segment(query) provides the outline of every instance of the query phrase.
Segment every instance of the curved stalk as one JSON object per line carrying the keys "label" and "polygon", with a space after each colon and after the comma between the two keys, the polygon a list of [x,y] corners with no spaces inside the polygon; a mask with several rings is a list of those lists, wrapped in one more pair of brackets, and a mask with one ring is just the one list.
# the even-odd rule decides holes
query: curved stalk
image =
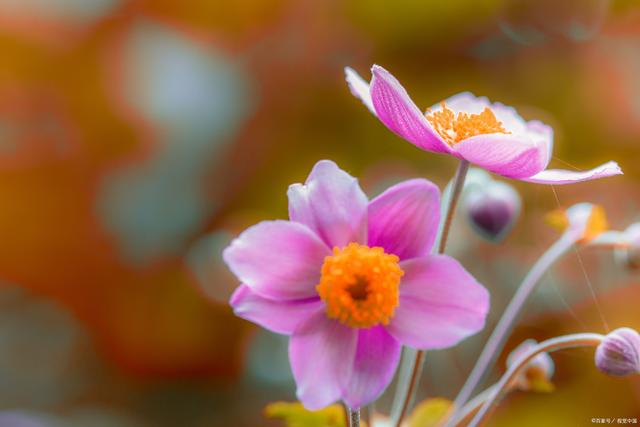
{"label": "curved stalk", "polygon": [[507,335],[513,326],[524,304],[544,275],[552,265],[576,243],[576,233],[565,233],[539,258],[526,276],[509,303],[484,347],[475,365],[454,402],[454,408],[462,408],[492,364],[497,354],[502,348]]}
{"label": "curved stalk", "polygon": [[466,403],[464,407],[452,415],[447,424],[451,424],[454,426],[467,426],[468,424],[480,409],[484,403],[494,391],[496,386],[494,385],[488,388]]}
{"label": "curved stalk", "polygon": [[540,343],[518,358],[509,368],[499,381],[492,389],[491,393],[486,400],[469,425],[469,427],[474,427],[479,426],[486,422],[498,402],[518,374],[528,363],[532,359],[541,353],[548,352],[577,347],[595,347],[600,344],[604,336],[600,334],[590,333],[575,334],[557,337],[544,341]]}
{"label": "curved stalk", "polygon": [[[399,427],[406,416],[414,398],[416,391],[418,381],[421,375],[423,363],[425,356],[425,351],[418,351],[407,358],[407,364],[411,366],[411,370],[403,369],[405,366],[401,367],[401,376],[396,393],[400,398],[394,399],[394,404],[392,410],[393,425]],[[438,254],[444,253],[457,204],[463,188],[469,166],[469,162],[465,160],[460,160],[454,179],[450,198],[443,224],[440,230],[438,238]],[[402,372],[409,372],[408,380],[402,377]]]}

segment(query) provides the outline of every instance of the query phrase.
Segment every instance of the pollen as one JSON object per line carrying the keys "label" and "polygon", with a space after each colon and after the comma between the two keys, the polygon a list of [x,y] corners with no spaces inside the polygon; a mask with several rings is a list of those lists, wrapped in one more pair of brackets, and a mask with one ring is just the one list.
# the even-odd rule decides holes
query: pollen
{"label": "pollen", "polygon": [[438,111],[427,110],[426,118],[432,126],[435,131],[444,139],[446,143],[452,146],[468,138],[482,134],[501,133],[508,134],[501,121],[498,120],[492,110],[486,106],[480,114],[472,114],[461,112],[456,115],[451,109],[447,108],[444,101],[441,104],[442,109]]}
{"label": "pollen", "polygon": [[321,273],[321,279],[316,289],[321,299],[325,302],[327,316],[338,320],[345,325],[356,328],[367,328],[380,324],[387,325],[394,314],[395,310],[399,304],[399,290],[400,280],[404,273],[399,266],[399,258],[394,255],[385,253],[382,247],[370,247],[355,243],[351,243],[345,247],[341,248],[335,247],[332,255],[325,258]]}

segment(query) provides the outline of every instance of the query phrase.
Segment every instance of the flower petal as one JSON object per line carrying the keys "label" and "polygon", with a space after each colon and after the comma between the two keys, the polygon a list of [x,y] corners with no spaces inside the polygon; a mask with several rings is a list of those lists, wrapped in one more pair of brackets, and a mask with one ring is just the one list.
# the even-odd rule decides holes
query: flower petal
{"label": "flower petal", "polygon": [[366,82],[356,71],[349,67],[345,67],[345,77],[348,85],[352,94],[363,102],[366,107],[375,115],[376,115],[371,96],[369,83]]}
{"label": "flower petal", "polygon": [[612,160],[589,171],[574,171],[555,169],[548,169],[527,178],[520,178],[524,181],[543,184],[549,184],[556,185],[569,184],[597,179],[617,175],[623,174],[618,164]]}
{"label": "flower petal", "polygon": [[462,141],[455,145],[454,149],[457,154],[470,162],[496,174],[511,178],[522,178],[534,175],[544,169],[545,153],[542,146],[534,142],[527,135],[515,135],[496,133],[475,136]]}
{"label": "flower petal", "polygon": [[440,219],[440,193],[438,187],[429,181],[422,179],[415,179],[400,183],[388,189],[369,203],[368,212],[369,221],[368,230],[368,246],[379,246],[384,248],[385,252],[397,255],[401,259],[408,259],[428,254],[433,246],[436,236]]}
{"label": "flower petal", "polygon": [[387,70],[375,64],[372,69],[373,77],[371,83],[371,95],[374,108],[378,117],[390,130],[423,150],[442,153],[450,153],[451,149],[431,127],[424,115],[411,99],[400,83]]}
{"label": "flower petal", "polygon": [[463,339],[483,329],[489,306],[489,295],[487,290],[481,285],[453,258],[443,255],[438,255],[404,261],[400,264],[405,273],[400,286],[400,303],[387,329],[402,344],[421,349],[439,349],[453,346]]}
{"label": "flower petal", "polygon": [[224,260],[235,275],[255,292],[265,297],[276,299],[297,299],[315,296],[315,285],[319,282],[322,265],[325,257],[331,253],[328,247],[310,230],[304,225],[286,221],[264,221],[247,229],[227,247],[223,253]]}
{"label": "flower petal", "polygon": [[318,312],[299,325],[293,334],[289,344],[289,357],[297,387],[297,397],[307,409],[314,410],[322,408],[341,398],[344,389],[352,374],[353,364],[348,362],[355,359],[358,335],[356,330],[343,325],[337,321],[327,317],[324,312]]}
{"label": "flower petal", "polygon": [[316,312],[323,308],[323,302],[318,298],[311,298],[300,300],[275,300],[263,297],[255,293],[246,285],[242,285],[235,290],[230,300],[230,304],[233,308],[234,312],[237,316],[257,324],[273,332],[288,335],[292,334],[298,325]]}
{"label": "flower petal", "polygon": [[333,161],[323,160],[316,163],[305,184],[295,184],[290,186],[288,191],[289,203],[289,215],[291,220],[305,225],[318,234],[329,247],[342,247],[351,242],[366,243],[366,224],[368,199],[359,186],[357,179],[342,170]]}
{"label": "flower petal", "polygon": [[526,123],[528,137],[529,136],[540,148],[543,165],[543,169],[547,167],[552,157],[553,151],[553,143],[554,137],[553,128],[537,120],[533,120]]}
{"label": "flower petal", "polygon": [[351,408],[359,408],[370,403],[379,397],[391,381],[399,361],[401,346],[381,325],[370,328],[358,330],[357,345],[352,374],[343,396],[344,402]]}

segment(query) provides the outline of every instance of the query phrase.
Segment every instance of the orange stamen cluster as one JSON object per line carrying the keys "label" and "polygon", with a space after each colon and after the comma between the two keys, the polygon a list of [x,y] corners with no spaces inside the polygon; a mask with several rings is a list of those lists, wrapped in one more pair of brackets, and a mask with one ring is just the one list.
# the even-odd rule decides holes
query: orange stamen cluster
{"label": "orange stamen cluster", "polygon": [[[585,244],[591,241],[609,229],[606,213],[603,207],[599,205],[594,205],[592,208],[586,223],[582,236],[578,239],[578,243]],[[556,210],[546,214],[546,222],[553,227],[561,231],[565,230],[570,226],[569,218],[566,212],[562,210]]]}
{"label": "orange stamen cluster", "polygon": [[460,112],[456,116],[454,112],[447,108],[443,100],[441,104],[442,109],[439,111],[427,111],[426,117],[429,122],[437,133],[451,146],[471,137],[484,134],[499,133],[503,133],[508,134],[501,121],[498,121],[492,110],[487,107],[479,114],[472,114]]}
{"label": "orange stamen cluster", "polygon": [[393,316],[395,310],[399,303],[399,290],[400,280],[404,273],[399,266],[399,259],[396,255],[386,254],[381,247],[370,247],[355,243],[351,243],[343,248],[334,247],[332,256],[327,256],[322,267],[321,281],[316,288],[321,299],[325,302],[327,316],[338,320],[345,325],[356,328],[367,328],[380,324],[387,325]]}

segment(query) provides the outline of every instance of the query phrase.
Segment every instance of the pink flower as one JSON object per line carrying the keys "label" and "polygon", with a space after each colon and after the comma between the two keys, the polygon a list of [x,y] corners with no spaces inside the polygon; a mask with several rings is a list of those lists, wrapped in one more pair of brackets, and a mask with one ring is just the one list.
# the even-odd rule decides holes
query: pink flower
{"label": "pink flower", "polygon": [[553,129],[539,121],[526,121],[512,108],[499,103],[491,103],[486,97],[477,97],[467,92],[458,94],[427,110],[426,114],[422,113],[395,77],[382,67],[374,65],[372,69],[373,77],[369,85],[352,69],[346,68],[346,79],[353,95],[359,98],[384,125],[399,136],[426,151],[448,154],[467,161],[499,175],[524,181],[545,184],[567,184],[622,174],[616,162],[608,162],[591,170],[582,172],[553,169],[546,169],[552,156],[553,142]]}
{"label": "pink flower", "polygon": [[340,399],[355,409],[376,399],[390,382],[398,363],[402,344],[421,349],[439,349],[452,346],[483,328],[489,304],[489,293],[455,260],[447,256],[430,254],[439,224],[440,208],[439,189],[432,183],[420,178],[395,185],[369,202],[357,180],[327,160],[316,163],[305,184],[292,184],[288,192],[290,221],[264,221],[244,231],[223,253],[226,263],[243,284],[236,291],[230,301],[237,315],[278,333],[290,335],[289,355],[300,401],[309,409],[318,409]]}

